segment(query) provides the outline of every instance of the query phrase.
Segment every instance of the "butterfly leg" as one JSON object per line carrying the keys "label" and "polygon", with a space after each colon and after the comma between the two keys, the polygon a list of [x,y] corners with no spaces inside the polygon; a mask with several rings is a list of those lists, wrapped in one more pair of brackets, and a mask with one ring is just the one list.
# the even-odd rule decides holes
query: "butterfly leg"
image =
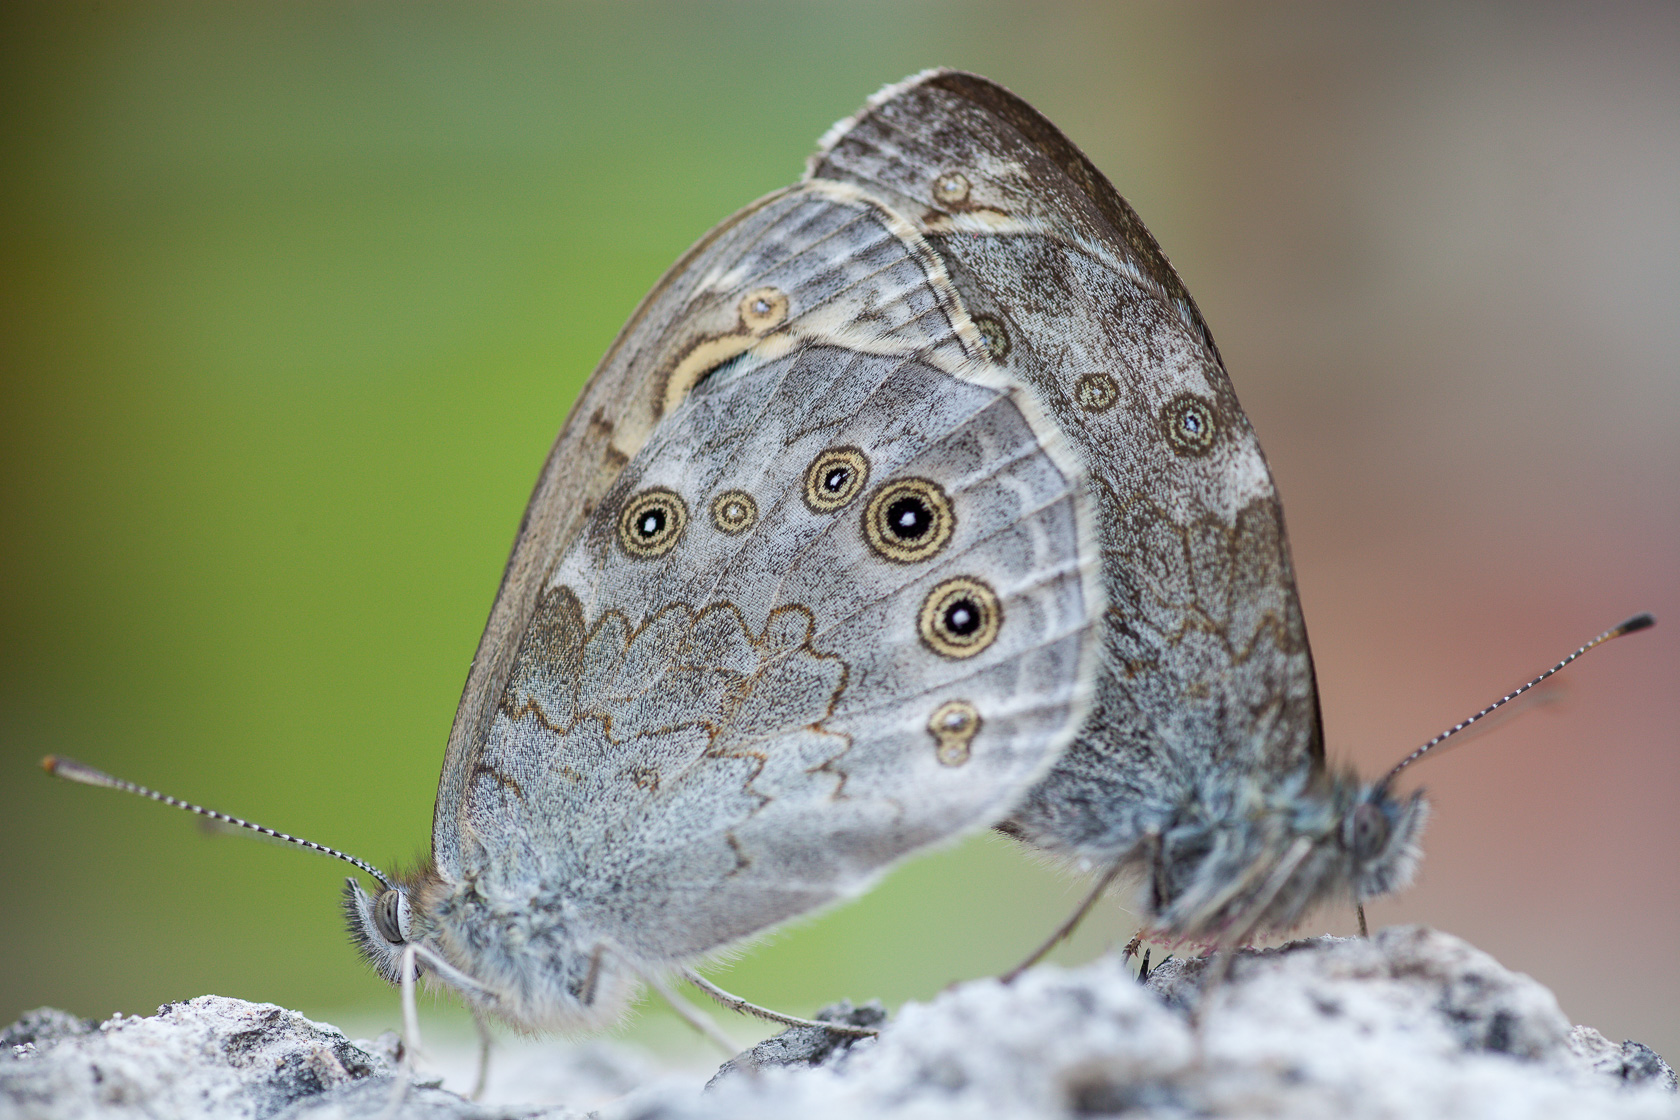
{"label": "butterfly leg", "polygon": [[415,993],[418,968],[415,945],[405,946],[400,962],[401,996],[403,1018],[402,1053],[394,1074],[392,1092],[378,1120],[393,1120],[401,1110],[413,1078],[415,1057],[420,1047],[420,1038]]}
{"label": "butterfly leg", "polygon": [[724,1007],[738,1013],[746,1014],[789,1027],[814,1027],[823,1029],[835,1034],[858,1038],[876,1036],[880,1032],[874,1028],[797,1017],[778,1012],[752,1003],[720,988],[691,969],[684,969],[682,973],[686,981]]}
{"label": "butterfly leg", "polygon": [[1205,1057],[1205,1012],[1215,994],[1230,975],[1237,951],[1235,944],[1221,942],[1212,951],[1208,958],[1194,1003],[1189,1010],[1189,1023],[1193,1045],[1193,1063],[1197,1066],[1203,1065]]}
{"label": "butterfly leg", "polygon": [[586,1006],[591,1006],[595,998],[604,950],[604,946],[597,945],[591,954],[590,965],[578,997],[580,1002]]}
{"label": "butterfly leg", "polygon": [[[690,1004],[675,993],[662,977],[651,971],[643,969],[626,954],[620,953],[620,958],[633,971],[687,1023],[723,1051],[727,1057],[733,1058],[739,1051],[739,1047],[708,1017],[702,1014]],[[600,953],[609,947],[604,944],[597,946],[596,952]]]}
{"label": "butterfly leg", "polygon": [[477,1006],[469,1002],[469,1006],[479,1038],[479,1049],[474,1083],[469,1099],[475,1102],[481,1099],[487,1084],[492,1038],[488,1023]]}
{"label": "butterfly leg", "polygon": [[1003,984],[1010,984],[1026,970],[1040,961],[1058,944],[1073,933],[1077,926],[1106,891],[1123,867],[1125,861],[1123,857],[1114,861],[1104,873],[1090,892],[1068,918],[1061,923],[1052,935],[1019,964],[998,978]]}
{"label": "butterfly leg", "polygon": [[1369,934],[1365,912],[1362,903],[1356,905],[1356,911],[1359,935],[1363,939],[1369,939]]}
{"label": "butterfly leg", "polygon": [[1263,888],[1248,905],[1247,913],[1253,916],[1241,924],[1228,929],[1215,944],[1195,1003],[1190,1012],[1190,1022],[1200,1058],[1203,1012],[1214,994],[1230,974],[1239,947],[1255,935],[1267,910],[1311,850],[1311,843],[1305,837],[1297,839],[1272,871]]}

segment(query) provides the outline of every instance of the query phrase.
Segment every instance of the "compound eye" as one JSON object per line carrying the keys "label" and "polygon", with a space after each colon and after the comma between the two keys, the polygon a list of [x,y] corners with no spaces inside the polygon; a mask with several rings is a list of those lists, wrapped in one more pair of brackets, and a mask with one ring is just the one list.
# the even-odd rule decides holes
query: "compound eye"
{"label": "compound eye", "polygon": [[393,888],[383,892],[374,903],[373,910],[374,925],[384,939],[394,945],[402,945],[408,943],[410,931],[410,906],[403,891]]}
{"label": "compound eye", "polygon": [[1344,842],[1358,861],[1364,862],[1375,858],[1387,844],[1390,833],[1390,825],[1387,815],[1380,806],[1370,802],[1363,802],[1355,807],[1344,827]]}

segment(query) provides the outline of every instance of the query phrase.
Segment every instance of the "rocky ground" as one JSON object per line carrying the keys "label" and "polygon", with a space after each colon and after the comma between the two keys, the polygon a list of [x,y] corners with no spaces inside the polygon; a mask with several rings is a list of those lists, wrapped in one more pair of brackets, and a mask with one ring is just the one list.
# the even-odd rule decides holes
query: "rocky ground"
{"label": "rocky ground", "polygon": [[[462,1118],[599,1116],[602,1120],[753,1120],[869,1118],[1234,1117],[1680,1118],[1674,1071],[1649,1048],[1570,1024],[1547,989],[1452,936],[1419,927],[1399,927],[1366,940],[1315,939],[1237,956],[1226,978],[1203,997],[1204,961],[1171,961],[1143,983],[1115,956],[1073,970],[1042,965],[1008,986],[989,979],[958,985],[926,1003],[905,1005],[876,1038],[845,1045],[813,1028],[790,1030],[738,1056],[709,1078],[672,1075],[611,1043],[557,1044],[542,1052],[542,1077],[522,1081],[536,1099],[525,1105],[479,1106],[398,1068],[395,1036],[362,1042],[282,1008],[211,996],[165,1006],[148,1018],[118,1016],[97,1025],[50,1009],[29,1013],[0,1036],[0,1116],[25,1118],[140,1117],[268,1118],[405,1116]],[[844,1006],[831,1013],[862,1024],[881,1019],[879,1008]]]}

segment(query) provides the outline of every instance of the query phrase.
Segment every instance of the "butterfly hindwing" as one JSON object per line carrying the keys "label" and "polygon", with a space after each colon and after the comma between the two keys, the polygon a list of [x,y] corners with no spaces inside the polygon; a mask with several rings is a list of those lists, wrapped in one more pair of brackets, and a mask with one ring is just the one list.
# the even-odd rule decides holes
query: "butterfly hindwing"
{"label": "butterfly hindwing", "polygon": [[1056,126],[1008,91],[978,76],[935,70],[888,89],[831,132],[810,164],[810,179],[844,182],[879,195],[915,219],[981,329],[1079,453],[1093,482],[1108,603],[1096,702],[1074,747],[1017,815],[1016,829],[1047,847],[1115,855],[1170,823],[1176,804],[1210,766],[1289,776],[1323,767],[1313,672],[1277,496],[1265,459],[1194,303],[1136,214]]}

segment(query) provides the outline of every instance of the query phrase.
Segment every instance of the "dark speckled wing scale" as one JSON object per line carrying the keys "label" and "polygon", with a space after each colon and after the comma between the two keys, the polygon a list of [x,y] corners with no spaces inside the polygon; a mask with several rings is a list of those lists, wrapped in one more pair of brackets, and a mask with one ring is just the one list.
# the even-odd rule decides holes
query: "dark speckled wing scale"
{"label": "dark speckled wing scale", "polygon": [[1095,629],[1103,603],[1083,465],[1031,394],[994,358],[932,249],[909,222],[854,186],[810,181],[760,201],[707,236],[644,301],[576,405],[537,487],[453,732],[434,818],[434,864],[408,886],[427,942],[484,990],[498,1015],[528,1026],[579,1025],[611,1019],[640,971],[669,969],[858,890],[904,855],[999,821],[1055,760],[1086,716],[1096,667]]}
{"label": "dark speckled wing scale", "polygon": [[1093,483],[1107,603],[1096,701],[1068,754],[1014,816],[1010,829],[1045,847],[1105,859],[1121,856],[1172,827],[1184,804],[1212,781],[1211,798],[1245,783],[1311,782],[1324,767],[1314,676],[1278,501],[1267,465],[1195,304],[1136,215],[1088,160],[1042,115],[1002,88],[976,75],[932,71],[884,92],[831,132],[810,164],[809,179],[853,184],[912,217],[999,358],[1065,434]]}

